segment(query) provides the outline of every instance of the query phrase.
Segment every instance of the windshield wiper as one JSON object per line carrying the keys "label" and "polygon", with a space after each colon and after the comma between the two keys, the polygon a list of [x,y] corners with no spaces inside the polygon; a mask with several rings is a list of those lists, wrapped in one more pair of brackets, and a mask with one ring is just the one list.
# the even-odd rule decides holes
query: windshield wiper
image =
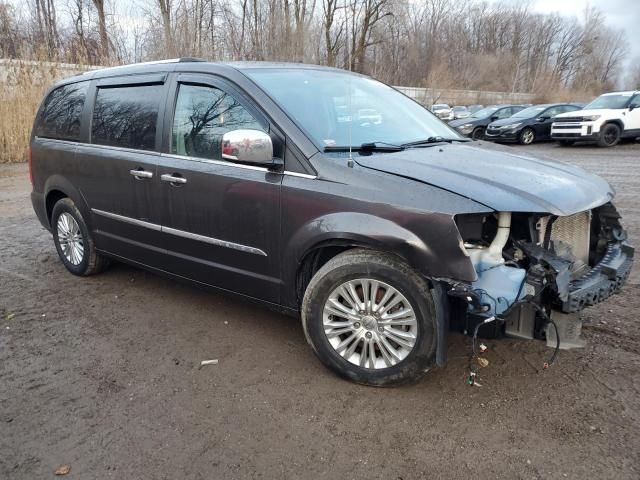
{"label": "windshield wiper", "polygon": [[382,142],[367,142],[357,146],[327,146],[324,148],[324,152],[347,152],[351,151],[364,152],[396,152],[404,150],[406,146]]}
{"label": "windshield wiper", "polygon": [[433,136],[426,139],[407,143],[403,144],[402,147],[410,147],[423,146],[441,143],[464,142],[468,142],[472,139],[462,138],[446,138],[439,136]]}

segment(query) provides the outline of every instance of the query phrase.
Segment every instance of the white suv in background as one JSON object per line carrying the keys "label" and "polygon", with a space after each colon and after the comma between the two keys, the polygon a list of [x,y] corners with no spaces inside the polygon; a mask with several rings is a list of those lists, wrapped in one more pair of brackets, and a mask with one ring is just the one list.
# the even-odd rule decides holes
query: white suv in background
{"label": "white suv in background", "polygon": [[608,147],[616,145],[621,139],[640,137],[640,91],[627,91],[603,94],[585,106],[583,110],[561,114],[556,117],[551,129],[551,137],[562,145],[570,145],[577,141],[596,141],[599,146]]}

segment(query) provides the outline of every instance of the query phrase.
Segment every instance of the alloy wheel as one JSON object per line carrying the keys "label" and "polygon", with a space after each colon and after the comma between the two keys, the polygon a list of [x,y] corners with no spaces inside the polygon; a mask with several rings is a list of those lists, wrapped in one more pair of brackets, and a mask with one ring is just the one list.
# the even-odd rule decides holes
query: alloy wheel
{"label": "alloy wheel", "polygon": [[533,130],[527,128],[523,131],[521,135],[522,141],[523,144],[527,145],[532,143],[534,139],[534,134]]}
{"label": "alloy wheel", "polygon": [[369,369],[382,369],[392,367],[407,357],[415,347],[418,333],[418,322],[413,308],[405,296],[391,285],[374,279],[362,278],[344,282],[332,291],[325,303],[323,313],[323,325],[325,334],[330,344],[337,353],[352,364]]}
{"label": "alloy wheel", "polygon": [[82,261],[84,257],[84,245],[81,231],[77,222],[73,216],[68,213],[64,212],[58,217],[56,229],[57,228],[58,241],[63,254],[67,261],[74,265],[79,265]]}

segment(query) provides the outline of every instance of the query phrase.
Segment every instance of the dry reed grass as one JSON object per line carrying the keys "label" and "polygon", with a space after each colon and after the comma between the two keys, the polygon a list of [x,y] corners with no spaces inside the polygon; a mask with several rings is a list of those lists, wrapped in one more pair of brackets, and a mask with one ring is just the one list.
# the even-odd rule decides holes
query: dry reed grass
{"label": "dry reed grass", "polygon": [[73,67],[62,67],[58,64],[47,62],[0,60],[0,163],[14,163],[26,161],[26,152],[35,115],[38,108],[48,87],[57,80],[81,71],[82,67],[78,66],[77,71],[73,71]]}

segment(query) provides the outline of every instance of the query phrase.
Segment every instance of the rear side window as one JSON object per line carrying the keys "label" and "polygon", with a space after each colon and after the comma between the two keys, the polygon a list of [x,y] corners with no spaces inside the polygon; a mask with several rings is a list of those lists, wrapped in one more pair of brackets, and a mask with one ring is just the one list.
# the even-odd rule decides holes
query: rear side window
{"label": "rear side window", "polygon": [[46,98],[37,121],[35,131],[35,136],[66,140],[79,140],[80,132],[80,121],[88,86],[88,82],[80,82],[63,86],[55,89]]}
{"label": "rear side window", "polygon": [[92,143],[97,144],[144,150],[155,150],[156,131],[160,101],[162,97],[162,85],[138,85],[122,87],[98,87],[93,113],[91,136]]}

